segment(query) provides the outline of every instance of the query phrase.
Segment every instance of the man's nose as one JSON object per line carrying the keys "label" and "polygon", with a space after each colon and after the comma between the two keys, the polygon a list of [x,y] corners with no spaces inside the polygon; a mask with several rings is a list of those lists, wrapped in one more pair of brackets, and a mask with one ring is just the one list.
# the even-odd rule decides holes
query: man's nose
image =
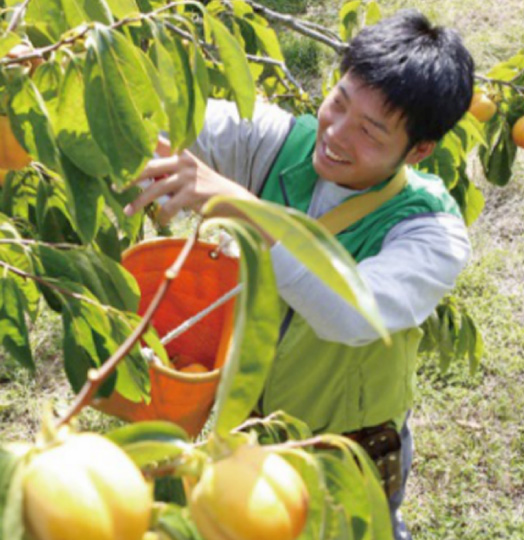
{"label": "man's nose", "polygon": [[349,118],[345,118],[341,119],[337,119],[332,123],[330,125],[327,130],[327,134],[330,141],[344,148],[351,141],[354,130],[354,122]]}

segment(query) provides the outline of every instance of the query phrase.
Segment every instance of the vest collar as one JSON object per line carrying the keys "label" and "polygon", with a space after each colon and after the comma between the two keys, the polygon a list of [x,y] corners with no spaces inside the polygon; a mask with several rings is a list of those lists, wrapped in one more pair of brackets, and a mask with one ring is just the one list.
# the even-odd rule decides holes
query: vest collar
{"label": "vest collar", "polygon": [[[283,170],[280,174],[279,181],[286,205],[306,213],[309,208],[318,176],[313,166],[313,146],[312,151],[305,160]],[[406,174],[405,167],[401,167],[397,173],[384,181],[370,188],[349,195],[344,201],[374,191],[379,191],[385,187],[393,178],[399,174]]]}

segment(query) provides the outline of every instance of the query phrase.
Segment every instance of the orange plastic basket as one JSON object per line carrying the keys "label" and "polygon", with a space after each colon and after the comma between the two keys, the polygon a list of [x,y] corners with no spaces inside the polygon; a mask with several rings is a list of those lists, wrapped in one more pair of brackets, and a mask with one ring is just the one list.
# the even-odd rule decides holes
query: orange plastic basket
{"label": "orange plastic basket", "polygon": [[[208,367],[209,373],[187,373],[164,367],[150,367],[151,389],[151,400],[149,404],[131,402],[115,392],[108,398],[97,400],[96,408],[129,421],[151,420],[156,419],[171,421],[180,425],[192,436],[197,436],[205,423],[213,403],[220,376],[220,369],[226,359],[233,327],[234,298],[211,312],[188,330],[166,345],[167,352],[179,368],[191,363],[198,363]],[[222,254],[214,244],[197,243],[192,249],[179,274],[171,284],[152,320],[153,326],[162,337],[210,305],[237,285],[239,272],[238,260]],[[167,238],[143,242],[127,250],[123,256],[123,265],[136,279],[141,291],[141,298],[138,313],[143,315],[164,276],[164,272],[174,261],[184,245],[184,240]]]}

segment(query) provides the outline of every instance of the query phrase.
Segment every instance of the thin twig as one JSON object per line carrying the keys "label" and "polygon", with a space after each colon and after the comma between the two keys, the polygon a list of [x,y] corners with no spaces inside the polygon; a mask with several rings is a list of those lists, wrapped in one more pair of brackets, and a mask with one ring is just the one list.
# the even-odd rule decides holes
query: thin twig
{"label": "thin twig", "polygon": [[[506,86],[512,88],[516,92],[520,94],[524,94],[524,86],[515,85],[512,81],[505,81],[497,79],[487,77],[479,74],[475,74],[475,78],[481,81],[486,83],[495,84],[501,86]],[[518,75],[512,80],[516,80],[520,75]]]}
{"label": "thin twig", "polygon": [[164,277],[140,322],[130,336],[124,341],[113,355],[97,370],[90,370],[88,374],[88,379],[80,391],[71,407],[64,416],[57,421],[57,427],[67,423],[92,401],[97,391],[106,378],[114,371],[119,363],[139,341],[147,329],[150,323],[152,318],[174,279],[176,278],[197,239],[200,226],[199,224],[193,234],[189,237],[174,263],[165,271]]}
{"label": "thin twig", "polygon": [[[53,52],[57,50],[65,45],[69,45],[82,38],[93,26],[93,24],[85,24],[78,27],[76,33],[66,38],[61,39],[57,43],[44,47],[35,49],[30,53],[13,58],[4,59],[0,61],[0,65],[9,65],[18,63],[22,63],[35,58],[39,58],[46,54]],[[136,16],[124,18],[107,27],[111,29],[117,29],[125,25],[146,20],[154,17],[160,13],[182,4],[187,4],[193,2],[176,1],[168,4],[148,13],[142,14]],[[26,0],[28,3],[30,0]]]}
{"label": "thin twig", "polygon": [[[303,94],[303,90],[300,84],[292,75],[284,61],[280,61],[269,57],[264,57],[248,54],[246,54],[246,58],[253,63],[264,64],[274,66],[281,68],[284,73],[291,83]],[[168,22],[164,22],[164,25],[183,39],[191,40],[194,38],[191,34]],[[207,53],[216,53],[216,48],[203,41],[199,40],[198,43]]]}
{"label": "thin twig", "polygon": [[6,34],[14,31],[22,19],[23,14],[28,5],[31,0],[25,0],[15,11],[11,20],[6,30]]}
{"label": "thin twig", "polygon": [[49,243],[36,240],[26,239],[0,239],[0,244],[15,244],[31,246],[42,246],[51,248],[62,249],[75,249],[84,247],[77,244],[61,243]]}
{"label": "thin twig", "polygon": [[246,54],[246,58],[254,63],[270,65],[279,67],[284,73],[291,83],[299,90],[301,94],[304,92],[300,84],[294,77],[289,70],[285,62],[277,60],[273,58],[256,56],[250,54]]}
{"label": "thin twig", "polygon": [[245,0],[254,10],[254,11],[263,15],[267,20],[281,23],[287,27],[301,34],[311,38],[324,44],[335,50],[338,54],[342,54],[348,47],[348,44],[339,39],[331,39],[325,34],[302,22],[298,22],[296,18],[290,15],[279,13],[270,9],[251,0]]}
{"label": "thin twig", "polygon": [[106,310],[109,309],[115,309],[102,304],[81,294],[65,289],[46,280],[36,275],[28,273],[5,262],[0,260],[0,266],[4,268],[8,271],[17,275],[25,279],[29,279],[49,288],[60,294],[62,294],[76,299],[83,302],[89,303]]}

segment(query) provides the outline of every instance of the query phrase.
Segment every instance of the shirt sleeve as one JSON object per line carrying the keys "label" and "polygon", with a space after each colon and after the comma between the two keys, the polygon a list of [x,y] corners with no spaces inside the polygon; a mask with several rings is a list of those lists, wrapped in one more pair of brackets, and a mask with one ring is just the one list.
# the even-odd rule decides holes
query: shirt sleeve
{"label": "shirt sleeve", "polygon": [[[453,288],[456,278],[468,260],[471,250],[465,225],[461,219],[447,214],[428,214],[404,220],[391,229],[384,241],[382,249],[378,255],[366,259],[358,264],[358,270],[374,295],[386,327],[390,333],[420,325],[429,316],[443,296]],[[379,338],[377,332],[346,302],[293,257],[279,242],[272,249],[272,259],[280,295],[288,304],[308,322],[320,338],[353,346],[365,345]]]}
{"label": "shirt sleeve", "polygon": [[222,175],[242,185],[254,193],[258,193],[276,157],[294,122],[292,115],[276,106],[260,101],[256,102],[255,110],[251,122],[240,118],[235,104],[227,100],[208,100],[204,127],[191,149],[196,156]]}

